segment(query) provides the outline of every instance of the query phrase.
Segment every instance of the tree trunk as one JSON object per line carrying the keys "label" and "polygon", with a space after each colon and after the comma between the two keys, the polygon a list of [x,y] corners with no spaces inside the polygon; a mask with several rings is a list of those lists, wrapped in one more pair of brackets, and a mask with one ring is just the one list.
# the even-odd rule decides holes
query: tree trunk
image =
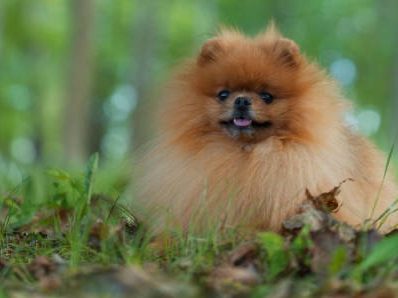
{"label": "tree trunk", "polygon": [[150,100],[151,92],[156,88],[152,88],[154,81],[154,60],[156,48],[158,43],[159,31],[159,8],[156,1],[146,1],[144,2],[138,1],[140,3],[136,8],[133,36],[133,66],[133,85],[136,90],[137,98],[137,106],[132,116],[132,142],[133,148],[137,148],[147,140],[150,133],[150,126],[148,122],[148,110],[151,105]]}
{"label": "tree trunk", "polygon": [[93,27],[94,5],[93,0],[71,0],[71,24],[72,28],[71,43],[71,51],[68,78],[68,89],[66,93],[67,98],[66,102],[64,120],[64,137],[65,163],[71,164],[82,162],[87,158],[88,152],[87,153],[89,118],[89,106],[91,93],[92,77],[92,35]]}

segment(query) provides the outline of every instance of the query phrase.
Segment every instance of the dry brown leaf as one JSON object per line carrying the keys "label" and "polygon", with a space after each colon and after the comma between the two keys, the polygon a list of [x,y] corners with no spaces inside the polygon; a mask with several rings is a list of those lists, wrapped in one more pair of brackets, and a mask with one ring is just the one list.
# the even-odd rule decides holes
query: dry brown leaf
{"label": "dry brown leaf", "polygon": [[31,274],[38,280],[40,289],[46,292],[52,291],[62,286],[61,278],[59,274],[61,262],[61,258],[59,256],[55,256],[52,258],[45,256],[38,256],[28,265],[28,269]]}
{"label": "dry brown leaf", "polygon": [[109,226],[100,219],[97,219],[96,221],[91,228],[89,233],[88,244],[91,248],[93,248],[100,251],[102,239],[103,240],[109,238],[110,230]]}
{"label": "dry brown leaf", "polygon": [[260,267],[258,256],[259,252],[258,246],[253,242],[245,242],[240,245],[230,252],[220,265],[211,271],[207,278],[207,282],[208,286],[219,294],[224,297],[245,297],[251,287],[257,285],[261,282],[261,277],[257,269]]}
{"label": "dry brown leaf", "polygon": [[50,276],[45,276],[40,279],[39,281],[39,285],[42,290],[46,292],[54,291],[55,290],[61,287],[62,283],[60,276],[56,275],[48,275]]}
{"label": "dry brown leaf", "polygon": [[312,271],[316,273],[323,273],[327,271],[332,257],[337,248],[344,245],[343,241],[339,238],[338,234],[329,230],[322,230],[315,232],[311,233],[311,237],[313,244],[311,266]]}
{"label": "dry brown leaf", "polygon": [[310,226],[311,231],[317,231],[321,229],[326,225],[329,220],[329,215],[315,208],[312,204],[308,202],[304,202],[300,208],[299,213],[284,221],[282,224],[283,229],[289,233],[294,233],[299,230],[306,225]]}
{"label": "dry brown leaf", "polygon": [[259,284],[261,282],[261,278],[253,266],[245,267],[247,268],[240,267],[236,267],[228,265],[224,265],[217,268],[212,272],[209,278],[210,283],[216,286],[216,288],[233,283],[239,283],[243,285],[251,286]]}
{"label": "dry brown leaf", "polygon": [[317,209],[327,212],[334,213],[338,211],[341,206],[341,205],[337,199],[337,197],[341,190],[341,186],[348,181],[353,181],[353,179],[349,178],[344,180],[341,183],[328,192],[323,193],[317,196],[313,196],[308,189],[306,189],[306,193],[307,199],[311,201]]}
{"label": "dry brown leaf", "polygon": [[5,260],[1,259],[0,260],[0,273],[5,267],[6,269],[6,265],[7,265]]}
{"label": "dry brown leaf", "polygon": [[235,266],[245,267],[253,263],[255,260],[258,254],[258,247],[255,243],[251,242],[247,242],[240,245],[232,251],[229,255],[229,261],[230,265]]}
{"label": "dry brown leaf", "polygon": [[28,265],[28,269],[33,276],[38,279],[42,278],[51,274],[55,273],[57,268],[57,264],[47,256],[38,256]]}

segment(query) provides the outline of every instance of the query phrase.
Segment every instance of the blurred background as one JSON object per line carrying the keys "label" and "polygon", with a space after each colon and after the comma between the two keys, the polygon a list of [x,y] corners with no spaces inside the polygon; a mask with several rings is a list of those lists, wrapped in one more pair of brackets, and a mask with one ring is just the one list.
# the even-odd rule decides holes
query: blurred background
{"label": "blurred background", "polygon": [[398,1],[392,0],[377,1],[373,0],[349,1],[343,0],[323,1],[315,0],[299,1],[291,0],[275,1],[253,0],[249,1],[231,0],[156,0],[0,0],[0,176],[15,182],[21,178],[21,169],[35,165],[73,167],[86,161],[91,153],[99,151],[102,165],[123,165],[134,150],[151,137],[150,112],[160,97],[161,87],[171,70],[180,60],[197,52],[201,43],[212,35],[220,24],[233,26],[248,34],[255,34],[264,29],[272,17],[285,35],[297,41],[304,52],[323,66],[342,84],[345,93],[354,103],[356,110],[347,116],[348,121],[364,134],[370,136],[386,151],[392,146],[398,121]]}

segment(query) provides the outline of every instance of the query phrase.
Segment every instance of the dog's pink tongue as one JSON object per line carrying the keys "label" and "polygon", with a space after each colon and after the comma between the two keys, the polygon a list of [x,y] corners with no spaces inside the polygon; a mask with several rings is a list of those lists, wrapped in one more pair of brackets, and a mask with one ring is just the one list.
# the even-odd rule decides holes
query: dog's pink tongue
{"label": "dog's pink tongue", "polygon": [[249,119],[235,118],[234,119],[233,121],[236,126],[241,127],[245,127],[249,126],[252,122],[253,121]]}

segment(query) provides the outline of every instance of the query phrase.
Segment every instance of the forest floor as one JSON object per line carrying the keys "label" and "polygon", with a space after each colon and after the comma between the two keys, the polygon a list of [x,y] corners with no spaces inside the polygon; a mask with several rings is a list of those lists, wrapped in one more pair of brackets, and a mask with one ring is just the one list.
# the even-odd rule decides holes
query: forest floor
{"label": "forest floor", "polygon": [[0,297],[231,297],[396,297],[398,292],[398,234],[393,232],[384,236],[371,229],[357,231],[333,219],[331,215],[338,207],[336,197],[339,191],[339,186],[317,197],[308,196],[308,201],[302,205],[301,212],[283,223],[283,234],[261,232],[249,237],[235,230],[230,230],[224,227],[206,236],[178,235],[171,241],[165,241],[160,245],[147,237],[144,230],[131,213],[119,200],[118,192],[103,184],[97,179],[100,174],[97,170],[98,158],[93,155],[84,174],[75,175],[59,170],[51,170],[32,178],[28,178],[17,187],[0,195]]}

